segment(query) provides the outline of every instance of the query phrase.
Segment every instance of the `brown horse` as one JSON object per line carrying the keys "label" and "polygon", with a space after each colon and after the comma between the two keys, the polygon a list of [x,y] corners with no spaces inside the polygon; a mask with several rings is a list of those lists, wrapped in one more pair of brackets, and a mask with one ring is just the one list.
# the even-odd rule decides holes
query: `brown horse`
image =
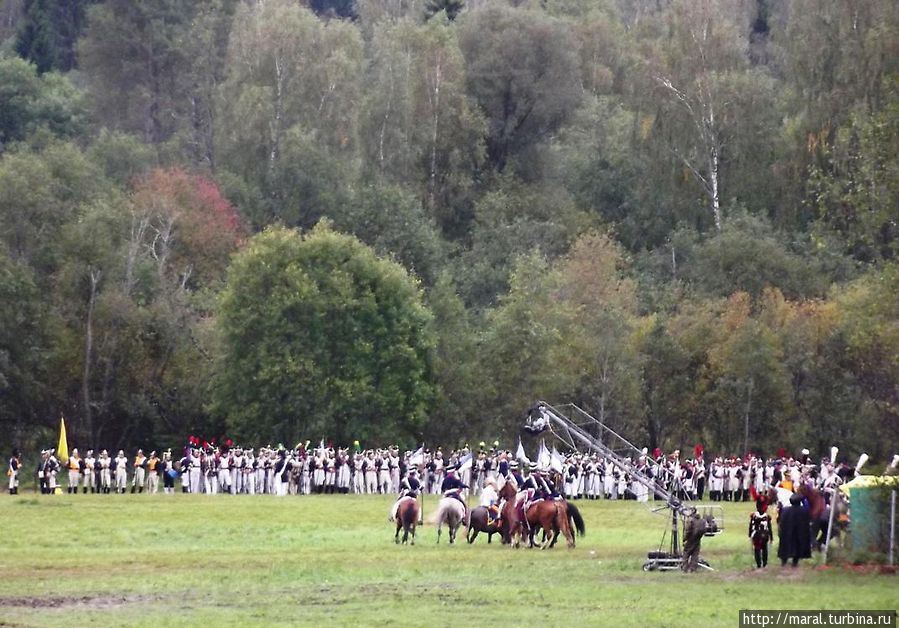
{"label": "brown horse", "polygon": [[529,547],[534,547],[534,535],[538,528],[543,528],[545,537],[541,545],[541,550],[552,546],[560,531],[565,537],[569,548],[574,548],[575,541],[570,524],[570,517],[566,502],[562,500],[543,500],[532,503],[528,507],[522,520],[519,515],[516,503],[518,498],[513,486],[507,483],[500,492],[500,496],[506,500],[506,505],[503,510],[503,519],[507,520],[507,512],[512,516],[508,519],[510,540],[515,540],[514,545],[517,546],[521,539],[526,533],[529,543]]}
{"label": "brown horse", "polygon": [[[416,526],[419,519],[419,504],[417,500],[410,497],[402,499],[399,503],[395,520],[396,526],[395,543],[400,544],[399,532],[403,530],[402,544],[409,542],[413,546],[415,542]],[[411,533],[411,540],[408,539]]]}

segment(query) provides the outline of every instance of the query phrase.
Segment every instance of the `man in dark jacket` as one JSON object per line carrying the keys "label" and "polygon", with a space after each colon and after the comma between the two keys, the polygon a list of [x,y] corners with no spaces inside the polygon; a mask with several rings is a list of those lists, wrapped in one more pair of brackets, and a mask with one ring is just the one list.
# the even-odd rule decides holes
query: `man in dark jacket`
{"label": "man in dark jacket", "polygon": [[802,504],[802,498],[798,493],[790,497],[790,505],[781,512],[779,522],[779,537],[778,556],[781,560],[781,565],[786,565],[788,559],[792,559],[792,566],[796,567],[800,559],[811,557],[810,519],[808,509]]}

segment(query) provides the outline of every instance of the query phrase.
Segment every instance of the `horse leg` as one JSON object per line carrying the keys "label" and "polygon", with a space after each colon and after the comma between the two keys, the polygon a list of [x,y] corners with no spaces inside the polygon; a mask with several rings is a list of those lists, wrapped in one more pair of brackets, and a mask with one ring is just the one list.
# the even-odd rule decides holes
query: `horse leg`
{"label": "horse leg", "polygon": [[438,522],[437,537],[437,544],[441,543],[440,542],[441,535],[442,529],[442,520]]}
{"label": "horse leg", "polygon": [[395,543],[398,544],[400,543],[399,534],[400,531],[402,527],[402,525],[398,522],[397,524],[395,538]]}
{"label": "horse leg", "polygon": [[467,536],[467,540],[469,544],[472,544],[478,535],[479,530],[473,526],[469,528]]}

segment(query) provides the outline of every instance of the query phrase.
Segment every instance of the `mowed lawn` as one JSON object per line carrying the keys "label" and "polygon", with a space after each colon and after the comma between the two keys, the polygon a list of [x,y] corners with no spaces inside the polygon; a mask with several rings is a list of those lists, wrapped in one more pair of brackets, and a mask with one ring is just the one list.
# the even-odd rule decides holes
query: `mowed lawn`
{"label": "mowed lawn", "polygon": [[[423,526],[414,547],[395,546],[387,516],[389,497],[320,496],[311,497],[150,495],[121,495],[0,496],[0,519],[4,523],[0,550],[0,624],[73,626],[84,622],[94,625],[359,625],[458,626],[502,625],[737,626],[740,608],[847,609],[896,609],[899,605],[899,578],[894,575],[861,574],[841,568],[819,569],[815,558],[796,571],[773,565],[763,572],[753,570],[746,529],[750,504],[728,505],[723,535],[705,540],[703,554],[718,571],[711,573],[642,573],[645,551],[658,546],[667,521],[636,502],[580,501],[588,532],[573,551],[561,545],[550,551],[511,549],[482,537],[475,544],[437,545],[435,527]],[[428,495],[425,511],[437,502]]]}

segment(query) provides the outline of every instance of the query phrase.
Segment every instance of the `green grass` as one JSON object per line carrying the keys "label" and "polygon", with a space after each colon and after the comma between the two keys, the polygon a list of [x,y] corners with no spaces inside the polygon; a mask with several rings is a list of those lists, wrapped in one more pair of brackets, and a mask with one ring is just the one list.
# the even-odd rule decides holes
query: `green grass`
{"label": "green grass", "polygon": [[[515,550],[481,539],[474,545],[435,545],[435,528],[425,525],[414,547],[395,546],[386,516],[390,500],[382,497],[322,496],[311,497],[118,495],[0,496],[0,520],[4,521],[0,558],[0,624],[27,625],[200,625],[373,625],[385,623],[410,626],[513,625],[735,626],[740,608],[831,609],[896,609],[899,603],[897,576],[855,573],[841,568],[821,570],[815,558],[796,571],[771,565],[765,572],[754,571],[745,528],[750,505],[727,506],[725,533],[705,541],[703,554],[718,571],[711,573],[644,573],[640,570],[646,551],[658,546],[667,520],[632,502],[579,502],[588,530],[575,549]],[[427,497],[426,512],[436,499]]]}

